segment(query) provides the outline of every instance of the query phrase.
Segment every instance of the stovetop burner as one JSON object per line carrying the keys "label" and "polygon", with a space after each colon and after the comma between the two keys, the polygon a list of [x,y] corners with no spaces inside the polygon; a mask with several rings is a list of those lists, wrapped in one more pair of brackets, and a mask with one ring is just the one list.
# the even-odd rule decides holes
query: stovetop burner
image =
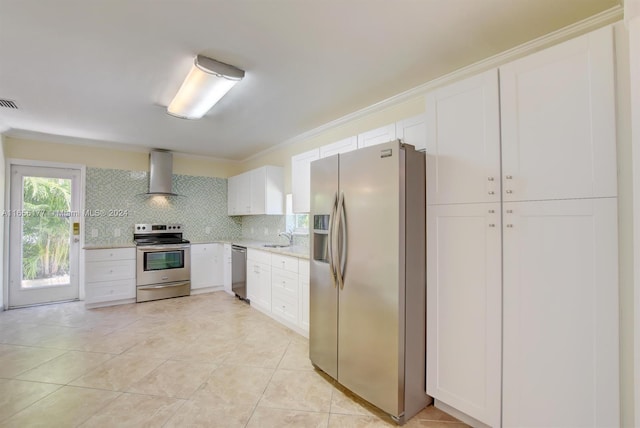
{"label": "stovetop burner", "polygon": [[136,224],[134,227],[134,243],[138,246],[163,245],[182,244],[187,244],[191,242],[183,238],[182,231],[184,227],[182,224]]}

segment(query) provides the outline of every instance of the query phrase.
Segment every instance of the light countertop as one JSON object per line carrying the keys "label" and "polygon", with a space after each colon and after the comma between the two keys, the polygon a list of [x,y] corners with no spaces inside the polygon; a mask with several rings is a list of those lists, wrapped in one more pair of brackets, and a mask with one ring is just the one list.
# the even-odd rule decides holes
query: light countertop
{"label": "light countertop", "polygon": [[300,246],[276,247],[265,247],[264,244],[274,244],[272,242],[252,240],[234,239],[221,239],[204,242],[200,241],[191,241],[192,245],[212,243],[226,243],[269,252],[292,256],[305,259],[309,259],[309,248],[305,246]]}
{"label": "light countertop", "polygon": [[[275,248],[271,247],[265,247],[264,244],[271,244],[274,242],[268,242],[251,240],[221,239],[215,239],[217,240],[205,241],[191,241],[191,245],[219,243],[226,243],[264,251],[296,257],[304,259],[309,259],[309,248],[305,246],[299,246],[279,247]],[[107,244],[101,245],[85,245],[82,249],[89,250],[114,249],[119,248],[135,248],[135,246],[132,242],[131,244],[115,244],[111,245]]]}

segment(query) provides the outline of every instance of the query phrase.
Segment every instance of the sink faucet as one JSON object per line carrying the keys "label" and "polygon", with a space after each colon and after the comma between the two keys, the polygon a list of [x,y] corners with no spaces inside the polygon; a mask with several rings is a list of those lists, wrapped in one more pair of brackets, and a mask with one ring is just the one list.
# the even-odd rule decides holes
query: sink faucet
{"label": "sink faucet", "polygon": [[277,235],[279,236],[283,236],[287,238],[290,246],[293,244],[293,233],[291,232],[281,232]]}

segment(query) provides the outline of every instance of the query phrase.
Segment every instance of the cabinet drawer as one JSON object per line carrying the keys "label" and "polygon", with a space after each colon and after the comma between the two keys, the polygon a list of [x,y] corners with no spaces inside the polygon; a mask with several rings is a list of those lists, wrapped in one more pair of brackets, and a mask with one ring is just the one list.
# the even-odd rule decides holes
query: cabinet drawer
{"label": "cabinet drawer", "polygon": [[257,250],[249,248],[248,250],[247,248],[247,259],[250,260],[254,261],[259,263],[270,264],[271,260],[271,255],[269,252]]}
{"label": "cabinet drawer", "polygon": [[116,248],[112,249],[86,250],[85,253],[85,261],[88,262],[98,261],[119,260],[129,260],[127,259],[135,260],[135,248]]}
{"label": "cabinet drawer", "polygon": [[291,272],[298,273],[298,258],[294,257],[286,256],[278,254],[271,254],[271,265],[276,268],[282,269]]}
{"label": "cabinet drawer", "polygon": [[272,286],[274,294],[278,290],[280,290],[287,295],[291,296],[293,298],[297,298],[298,294],[298,275],[296,274],[273,267],[272,270]]}
{"label": "cabinet drawer", "polygon": [[86,268],[86,282],[99,282],[129,279],[135,279],[135,260],[119,260],[117,261],[99,261],[87,263]]}
{"label": "cabinet drawer", "polygon": [[217,244],[192,244],[191,247],[191,253],[192,255],[203,254],[213,254],[216,249]]}
{"label": "cabinet drawer", "polygon": [[247,266],[247,273],[252,272],[256,274],[269,275],[270,277],[271,273],[271,266],[267,264],[262,263],[253,261],[248,261]]}
{"label": "cabinet drawer", "polygon": [[310,264],[308,260],[303,259],[299,259],[298,264],[299,268],[299,272],[298,272],[301,276],[305,276],[308,278],[310,275]]}
{"label": "cabinet drawer", "polygon": [[85,288],[86,298],[86,303],[93,303],[125,299],[135,298],[135,279],[128,279],[130,280],[111,281],[95,283],[87,283]]}
{"label": "cabinet drawer", "polygon": [[283,299],[279,296],[274,295],[272,298],[272,307],[271,309],[273,314],[282,318],[292,323],[297,324],[298,318],[298,305],[294,300],[293,302],[287,299]]}

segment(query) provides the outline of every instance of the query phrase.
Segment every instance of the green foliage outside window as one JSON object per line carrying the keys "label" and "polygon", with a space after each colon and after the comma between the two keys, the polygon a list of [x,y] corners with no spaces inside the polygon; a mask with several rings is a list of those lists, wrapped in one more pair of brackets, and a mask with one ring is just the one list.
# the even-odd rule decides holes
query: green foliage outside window
{"label": "green foliage outside window", "polygon": [[70,219],[63,216],[55,215],[53,213],[70,212],[71,194],[71,180],[64,179],[37,177],[25,177],[23,184],[23,211],[28,214],[23,216],[23,279],[31,279],[48,278],[68,274],[69,267]]}

